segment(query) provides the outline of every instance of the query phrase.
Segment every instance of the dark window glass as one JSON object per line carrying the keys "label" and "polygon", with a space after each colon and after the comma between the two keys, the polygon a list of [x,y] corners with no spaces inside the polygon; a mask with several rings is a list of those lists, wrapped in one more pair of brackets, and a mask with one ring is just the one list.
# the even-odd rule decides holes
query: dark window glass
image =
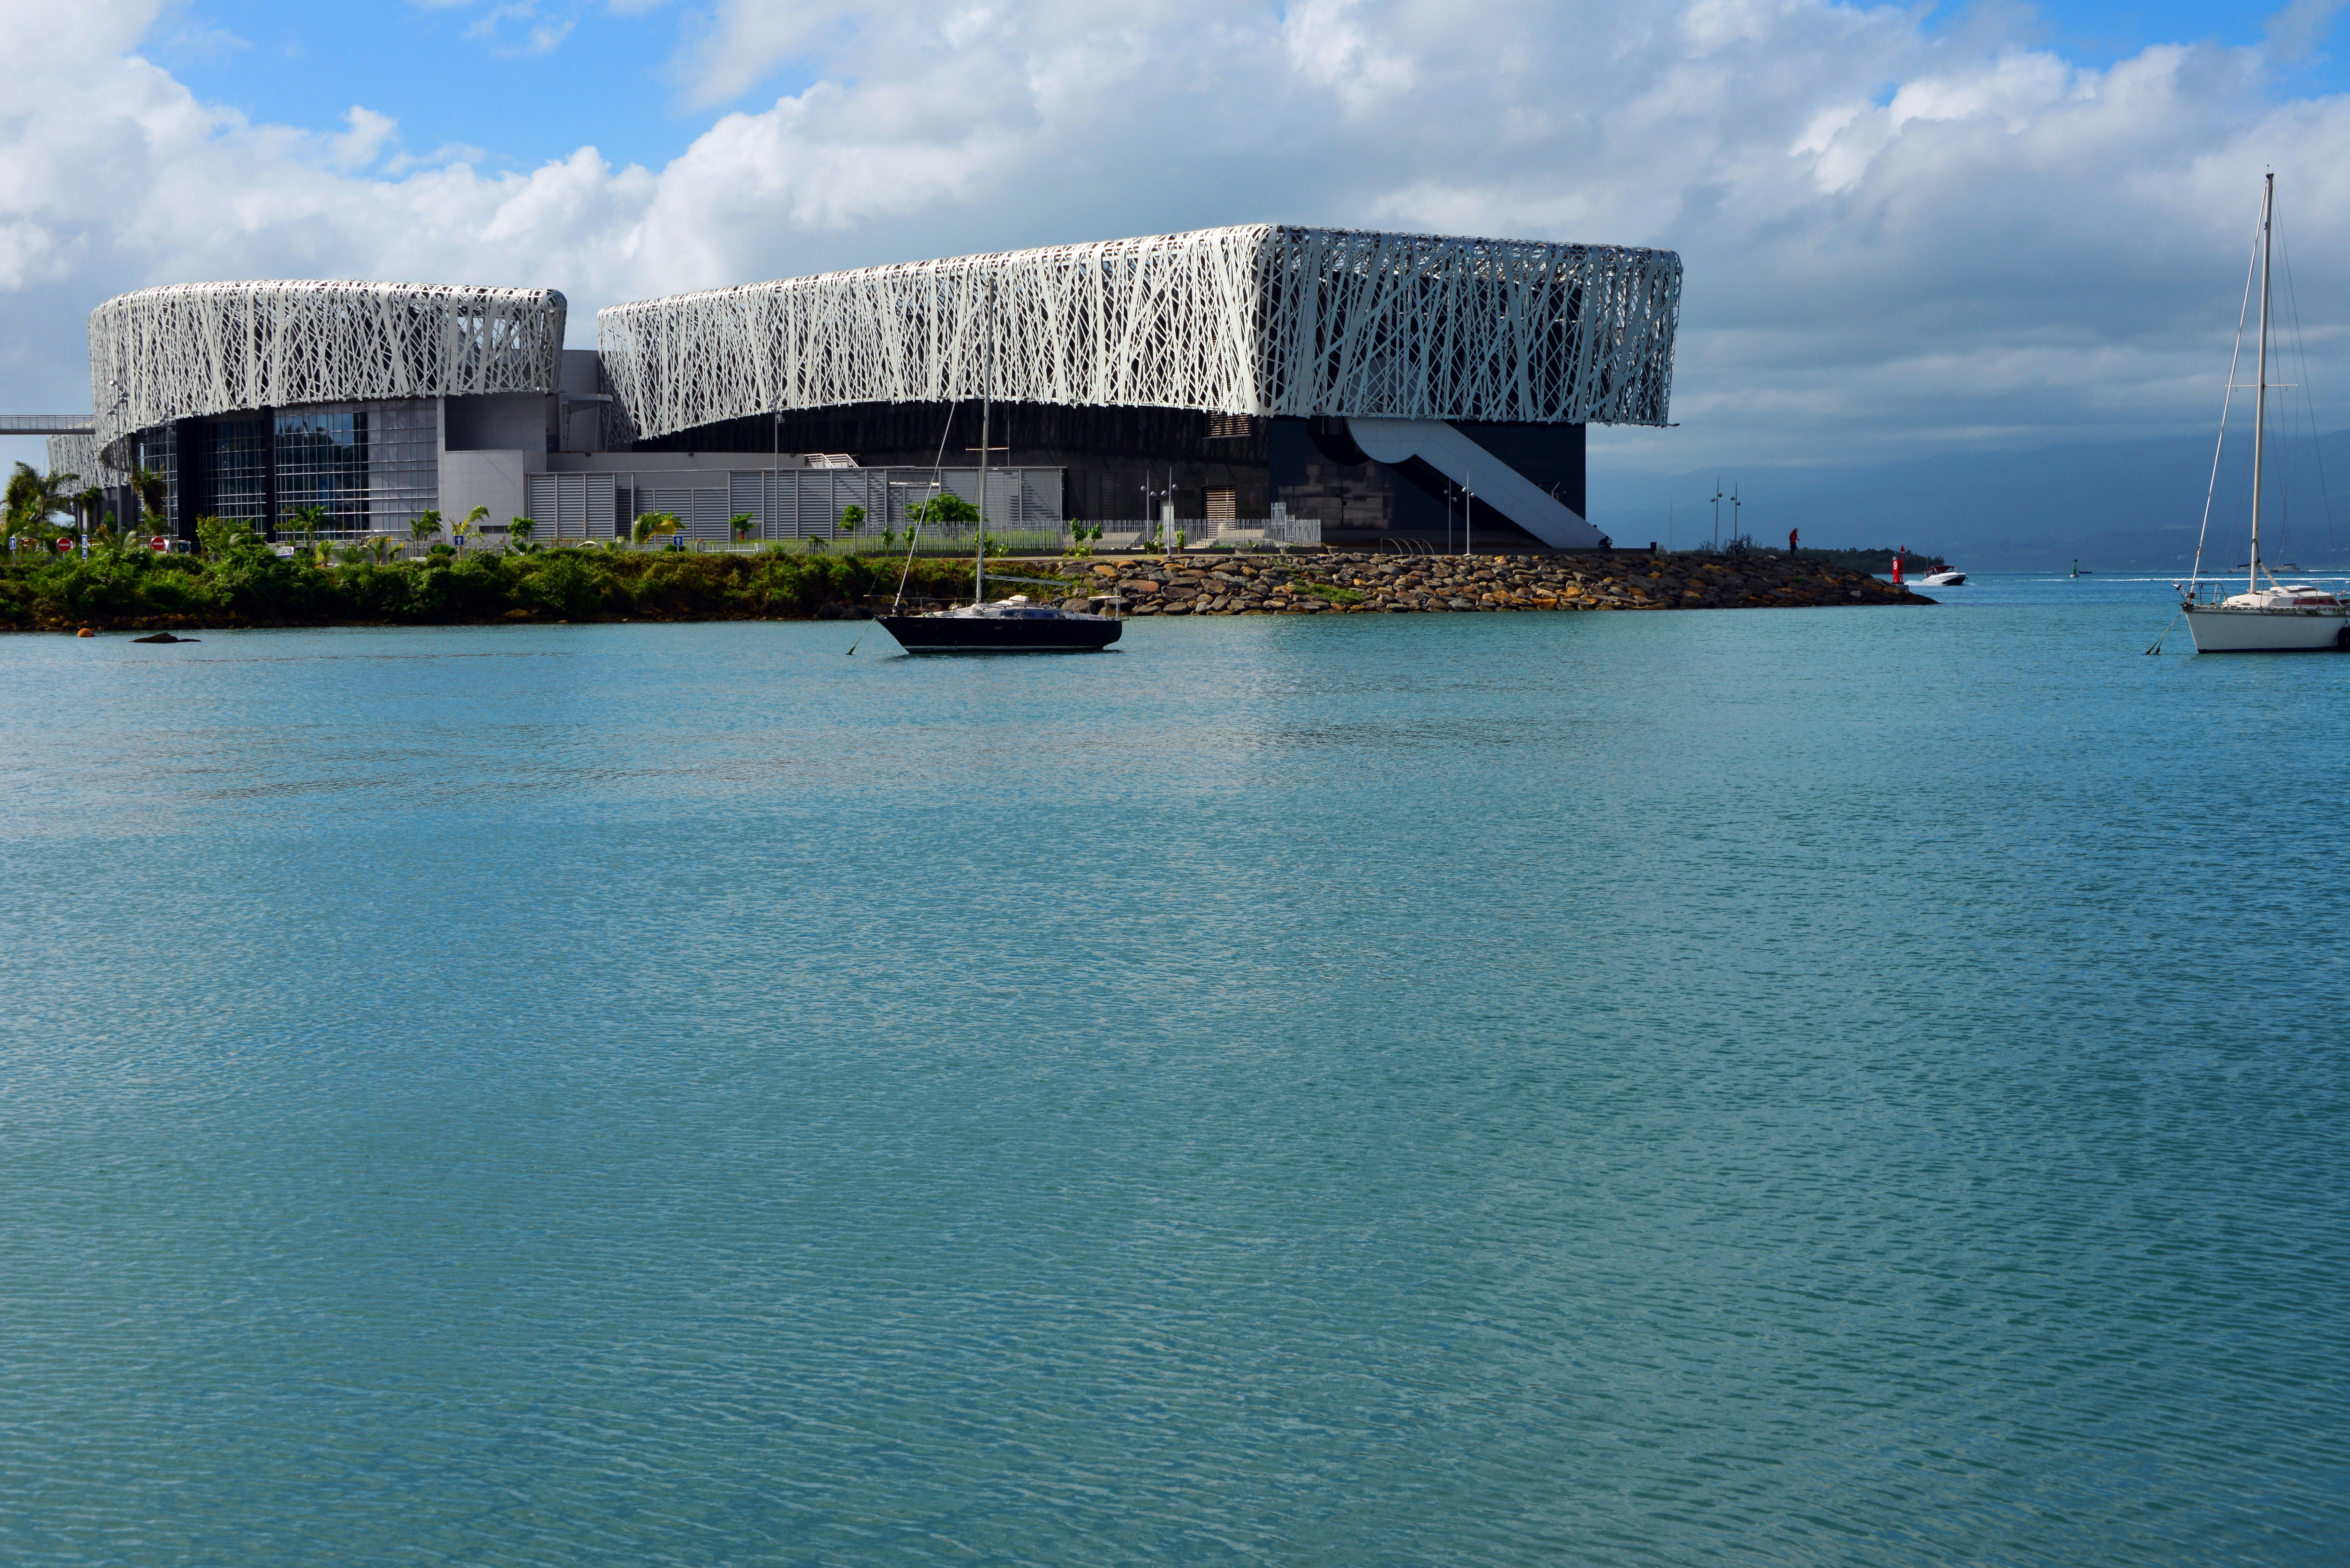
{"label": "dark window glass", "polygon": [[240,421],[218,422],[206,429],[211,440],[212,513],[221,517],[259,523],[265,519],[267,476],[266,430],[262,421]]}
{"label": "dark window glass", "polygon": [[330,520],[326,526],[334,531],[365,531],[369,515],[369,413],[363,410],[281,413],[276,419],[278,508],[281,522],[307,505],[323,508]]}
{"label": "dark window glass", "polygon": [[178,472],[175,425],[166,424],[140,431],[135,439],[134,464],[162,476],[166,485],[163,516],[167,524],[178,518]]}

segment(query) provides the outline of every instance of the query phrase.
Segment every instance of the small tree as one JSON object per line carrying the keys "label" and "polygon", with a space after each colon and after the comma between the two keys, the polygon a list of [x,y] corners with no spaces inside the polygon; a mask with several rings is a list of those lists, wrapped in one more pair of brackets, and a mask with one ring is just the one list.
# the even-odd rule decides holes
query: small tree
{"label": "small tree", "polygon": [[480,525],[490,514],[490,509],[484,504],[479,504],[473,508],[464,519],[452,525],[451,532],[456,542],[456,549],[461,555],[464,539],[476,534]]}
{"label": "small tree", "polygon": [[260,552],[263,544],[248,524],[242,521],[205,515],[197,519],[196,529],[199,546],[203,556],[215,561]]}
{"label": "small tree", "polygon": [[12,530],[43,531],[54,515],[69,511],[74,485],[79,475],[56,471],[44,476],[22,462],[16,462],[5,492],[5,517]]}
{"label": "small tree", "polygon": [[681,519],[673,514],[662,512],[640,514],[631,533],[636,543],[641,545],[656,535],[673,535],[682,528]]}
{"label": "small tree", "polygon": [[841,533],[853,535],[859,531],[867,522],[867,513],[861,505],[850,504],[845,508],[839,518],[838,526]]}
{"label": "small tree", "polygon": [[919,524],[974,524],[980,521],[980,514],[976,506],[964,498],[951,492],[943,491],[914,507],[909,514]]}
{"label": "small tree", "polygon": [[515,516],[510,519],[510,536],[513,547],[517,554],[530,554],[534,548],[531,543],[536,525],[535,520],[526,516]]}
{"label": "small tree", "polygon": [[137,496],[142,510],[144,524],[153,533],[165,533],[163,514],[168,498],[168,483],[162,475],[150,469],[140,467],[133,470],[130,483]]}
{"label": "small tree", "polygon": [[419,545],[423,545],[439,533],[442,523],[442,515],[438,510],[427,510],[412,520],[409,526],[411,542]]}
{"label": "small tree", "polygon": [[748,542],[755,524],[754,514],[745,512],[733,514],[730,519],[730,528],[737,542]]}
{"label": "small tree", "polygon": [[324,507],[316,504],[309,504],[296,509],[288,517],[285,524],[286,531],[292,533],[307,540],[313,540],[330,520],[329,515]]}

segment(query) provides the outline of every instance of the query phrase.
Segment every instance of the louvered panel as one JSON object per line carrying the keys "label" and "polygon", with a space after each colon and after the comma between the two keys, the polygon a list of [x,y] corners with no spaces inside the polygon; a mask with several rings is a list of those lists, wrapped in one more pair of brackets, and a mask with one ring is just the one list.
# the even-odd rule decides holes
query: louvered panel
{"label": "louvered panel", "polygon": [[748,512],[754,519],[754,538],[768,537],[766,527],[766,474],[763,472],[733,472],[729,474],[728,516]]}

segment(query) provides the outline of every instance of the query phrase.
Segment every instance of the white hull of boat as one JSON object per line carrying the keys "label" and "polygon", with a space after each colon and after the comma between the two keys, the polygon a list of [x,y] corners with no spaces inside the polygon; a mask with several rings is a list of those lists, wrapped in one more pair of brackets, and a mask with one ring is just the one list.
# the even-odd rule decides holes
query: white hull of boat
{"label": "white hull of boat", "polygon": [[2248,651],[2310,651],[2335,649],[2344,628],[2350,628],[2350,611],[2341,607],[2301,609],[2232,608],[2217,606],[2188,607],[2187,620],[2198,652]]}

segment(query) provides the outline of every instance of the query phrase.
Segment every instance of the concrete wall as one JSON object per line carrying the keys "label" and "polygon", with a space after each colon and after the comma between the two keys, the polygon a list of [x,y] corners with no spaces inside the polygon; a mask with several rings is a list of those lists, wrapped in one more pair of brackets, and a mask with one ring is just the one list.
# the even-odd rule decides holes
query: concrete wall
{"label": "concrete wall", "polygon": [[557,472],[628,473],[650,470],[690,470],[718,474],[744,470],[800,469],[807,466],[804,454],[785,452],[779,459],[767,454],[733,452],[685,452],[626,451],[615,452],[566,451],[549,454],[544,467]]}
{"label": "concrete wall", "polygon": [[[596,400],[563,403],[556,444],[561,452],[584,453],[599,452],[606,449],[603,424],[607,404]],[[566,349],[563,353],[561,391],[567,397],[588,399],[603,394],[600,355],[596,351]]]}
{"label": "concrete wall", "polygon": [[544,452],[505,451],[450,451],[442,456],[440,476],[440,508],[447,523],[462,521],[476,504],[488,507],[488,521],[504,525],[514,516],[525,514],[525,480],[528,473],[546,471],[546,457]]}
{"label": "concrete wall", "polygon": [[518,450],[544,454],[547,448],[555,399],[540,392],[452,398],[444,399],[444,441],[449,452],[481,452]]}

